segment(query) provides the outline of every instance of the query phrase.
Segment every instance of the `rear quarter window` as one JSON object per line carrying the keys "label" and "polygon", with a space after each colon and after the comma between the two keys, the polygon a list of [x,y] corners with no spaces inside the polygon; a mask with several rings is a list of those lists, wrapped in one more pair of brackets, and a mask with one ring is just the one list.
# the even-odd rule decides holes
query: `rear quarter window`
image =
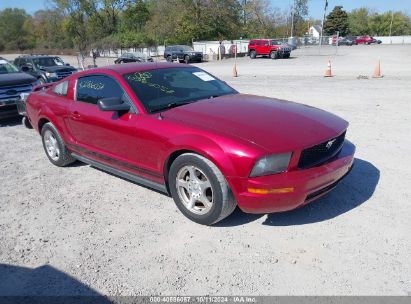
{"label": "rear quarter window", "polygon": [[52,91],[56,94],[60,96],[67,96],[68,86],[68,81],[63,81],[65,82],[62,82],[53,87]]}

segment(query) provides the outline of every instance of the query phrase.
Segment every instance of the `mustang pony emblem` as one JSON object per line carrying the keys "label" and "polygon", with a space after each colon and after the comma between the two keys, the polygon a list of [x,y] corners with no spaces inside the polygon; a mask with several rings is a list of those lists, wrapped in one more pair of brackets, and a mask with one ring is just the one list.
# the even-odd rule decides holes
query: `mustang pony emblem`
{"label": "mustang pony emblem", "polygon": [[336,140],[337,139],[333,139],[333,140],[328,141],[326,145],[326,148],[329,149],[330,149],[333,144]]}

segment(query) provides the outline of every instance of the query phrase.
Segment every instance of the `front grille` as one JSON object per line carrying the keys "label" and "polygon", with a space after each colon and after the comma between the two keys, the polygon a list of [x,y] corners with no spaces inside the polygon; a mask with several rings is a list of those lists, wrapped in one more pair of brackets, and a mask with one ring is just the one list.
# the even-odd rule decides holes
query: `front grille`
{"label": "front grille", "polygon": [[343,132],[340,136],[336,137],[317,145],[313,146],[302,151],[301,154],[298,165],[298,169],[304,169],[319,165],[325,162],[339,153],[345,140],[345,136],[346,132]]}
{"label": "front grille", "polygon": [[22,84],[20,85],[0,86],[0,101],[3,100],[14,100],[19,98],[21,93],[27,93],[31,92],[32,88],[32,84]]}
{"label": "front grille", "polygon": [[57,74],[58,78],[61,79],[65,78],[71,75],[72,75],[72,71],[58,71]]}

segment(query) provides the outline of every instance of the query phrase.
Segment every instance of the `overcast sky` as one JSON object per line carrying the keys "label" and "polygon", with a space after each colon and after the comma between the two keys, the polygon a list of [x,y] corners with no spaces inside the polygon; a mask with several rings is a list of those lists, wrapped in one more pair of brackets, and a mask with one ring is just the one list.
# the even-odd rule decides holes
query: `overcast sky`
{"label": "overcast sky", "polygon": [[[365,6],[377,11],[382,12],[391,10],[402,11],[408,14],[411,14],[411,0],[329,0],[328,12],[336,5],[342,5],[344,9],[349,11],[355,8],[363,7]],[[24,8],[28,13],[32,13],[39,9],[43,9],[51,5],[49,0],[0,0],[0,9],[3,9],[7,7],[13,7]],[[321,19],[323,14],[325,0],[309,0],[309,15],[315,18]],[[290,9],[293,0],[270,0],[274,7],[277,7],[281,9]]]}

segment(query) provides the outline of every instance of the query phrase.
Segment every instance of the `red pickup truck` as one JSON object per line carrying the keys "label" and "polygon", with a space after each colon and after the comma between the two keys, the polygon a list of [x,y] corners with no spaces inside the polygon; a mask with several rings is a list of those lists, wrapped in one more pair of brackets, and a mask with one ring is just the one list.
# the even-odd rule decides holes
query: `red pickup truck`
{"label": "red pickup truck", "polygon": [[248,49],[248,53],[251,59],[255,59],[258,56],[268,56],[272,59],[283,58],[289,58],[291,53],[291,48],[279,41],[270,39],[254,39],[249,42]]}

